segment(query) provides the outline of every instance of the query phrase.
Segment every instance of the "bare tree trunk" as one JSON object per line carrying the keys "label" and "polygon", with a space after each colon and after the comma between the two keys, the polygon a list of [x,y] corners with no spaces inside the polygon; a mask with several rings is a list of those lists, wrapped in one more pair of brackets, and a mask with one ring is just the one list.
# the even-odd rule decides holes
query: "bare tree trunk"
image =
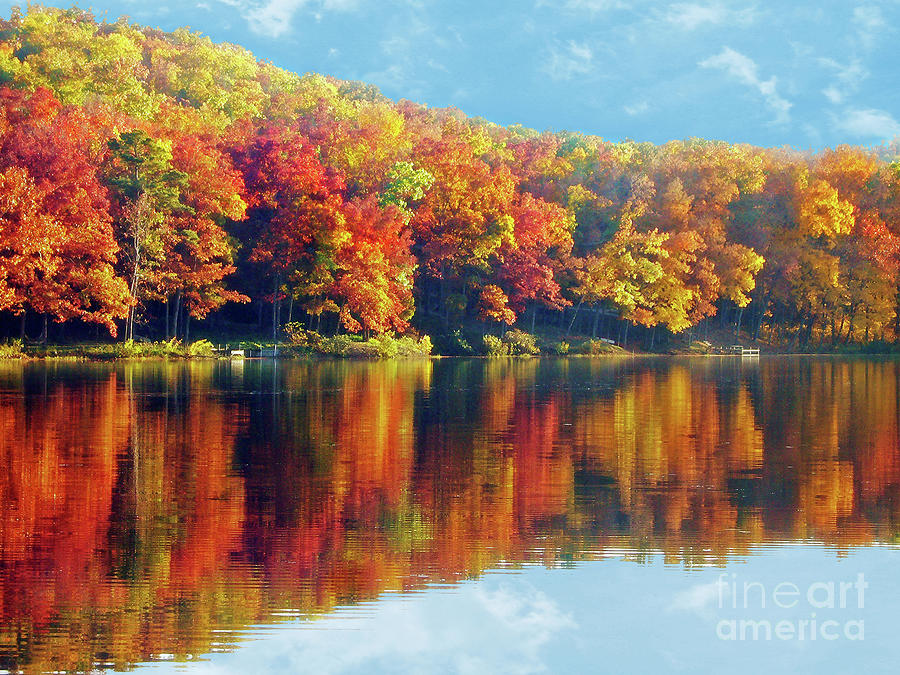
{"label": "bare tree trunk", "polygon": [[280,276],[276,276],[274,283],[272,306],[272,335],[273,343],[276,339],[277,329],[277,316],[279,300],[279,296]]}
{"label": "bare tree trunk", "polygon": [[847,333],[845,340],[845,344],[849,344],[854,330],[855,317],[855,313],[850,316],[850,318]]}
{"label": "bare tree trunk", "polygon": [[137,299],[137,293],[139,274],[139,250],[136,243],[136,255],[130,287],[130,291],[132,303],[129,307],[126,326],[126,340],[133,340],[133,333],[135,316]]}
{"label": "bare tree trunk", "polygon": [[45,312],[42,316],[42,329],[39,340],[42,345],[46,344],[48,340],[48,316]]}
{"label": "bare tree trunk", "polygon": [[574,311],[572,319],[568,326],[567,330],[564,337],[568,338],[574,324],[577,318],[579,310],[583,302],[583,296],[579,302]]}
{"label": "bare tree trunk", "polygon": [[176,301],[175,305],[172,332],[173,337],[177,337],[178,333],[179,318],[181,307],[181,302],[182,294],[180,290],[176,297]]}
{"label": "bare tree trunk", "polygon": [[758,340],[761,328],[762,321],[766,310],[767,300],[765,301],[760,301],[753,320],[753,331],[752,336],[753,340]]}
{"label": "bare tree trunk", "polygon": [[278,300],[277,295],[273,297],[272,306],[272,337],[273,341],[275,340],[277,328],[277,310]]}

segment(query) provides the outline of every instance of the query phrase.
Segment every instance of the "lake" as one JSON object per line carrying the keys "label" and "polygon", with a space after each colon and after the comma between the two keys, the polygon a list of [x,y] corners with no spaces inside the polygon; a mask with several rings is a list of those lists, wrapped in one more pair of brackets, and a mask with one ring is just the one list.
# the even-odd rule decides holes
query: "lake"
{"label": "lake", "polygon": [[810,357],[696,358],[445,359],[374,362],[224,361],[0,364],[0,669],[15,670],[155,669],[170,672],[728,672],[893,672],[900,621],[900,362],[894,359]]}

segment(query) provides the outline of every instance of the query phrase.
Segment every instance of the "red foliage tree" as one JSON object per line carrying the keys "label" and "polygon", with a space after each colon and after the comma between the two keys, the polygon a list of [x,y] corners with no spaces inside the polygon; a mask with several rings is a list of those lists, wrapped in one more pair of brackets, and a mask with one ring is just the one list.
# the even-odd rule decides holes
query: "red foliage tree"
{"label": "red foliage tree", "polygon": [[257,128],[246,122],[235,128],[232,153],[237,168],[242,172],[246,188],[254,239],[250,260],[265,265],[272,282],[273,313],[285,291],[311,298],[306,307],[310,313],[319,314],[326,309],[337,309],[325,298],[333,280],[337,253],[347,236],[342,224],[343,184],[341,177],[327,170],[318,159],[316,150],[298,130],[282,123],[274,123]]}
{"label": "red foliage tree", "polygon": [[372,195],[365,199],[350,201],[344,205],[343,212],[348,239],[338,252],[336,259],[339,271],[331,293],[341,308],[342,321],[349,330],[356,332],[361,328],[379,333],[391,330],[405,331],[408,326],[407,320],[413,311],[412,283],[415,261],[410,251],[411,239],[403,213],[396,206],[378,207],[376,196]]}
{"label": "red foliage tree", "polygon": [[96,166],[89,152],[96,144],[86,116],[79,108],[65,108],[45,89],[32,94],[3,87],[0,91],[0,169],[3,185],[3,212],[0,216],[4,245],[0,255],[0,308],[20,314],[28,308],[60,322],[75,319],[104,325],[115,336],[115,319],[125,315],[129,300],[127,288],[114,271],[117,249],[105,191],[98,178]]}

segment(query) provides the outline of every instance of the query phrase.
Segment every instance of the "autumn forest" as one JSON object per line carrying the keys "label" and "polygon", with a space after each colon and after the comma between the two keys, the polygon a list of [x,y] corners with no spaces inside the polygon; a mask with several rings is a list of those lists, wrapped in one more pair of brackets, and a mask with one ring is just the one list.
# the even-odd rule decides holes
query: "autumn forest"
{"label": "autumn forest", "polygon": [[185,28],[168,34],[122,21],[104,24],[83,11],[33,7],[0,23],[0,337],[36,340],[166,338],[223,329],[273,335],[290,322],[324,334],[447,333],[468,325],[493,333],[515,324],[531,333],[549,326],[593,336],[667,338],[716,328],[779,345],[851,345],[900,340],[900,163],[896,144],[878,148],[842,146],[814,153],[693,139],[659,145],[493,124],[462,112],[387,99],[370,85],[284,71],[236,46],[216,43]]}

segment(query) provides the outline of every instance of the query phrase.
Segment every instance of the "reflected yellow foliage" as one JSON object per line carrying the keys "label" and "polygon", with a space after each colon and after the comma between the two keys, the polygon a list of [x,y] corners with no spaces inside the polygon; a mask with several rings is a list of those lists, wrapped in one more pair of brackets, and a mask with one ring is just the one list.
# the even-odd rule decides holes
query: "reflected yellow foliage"
{"label": "reflected yellow foliage", "polygon": [[844,553],[852,547],[896,540],[900,500],[899,364],[893,360],[775,359],[749,364],[726,358],[664,361],[615,359],[280,363],[234,362],[0,365],[0,547],[0,668],[79,670],[107,664],[122,668],[166,652],[184,658],[235,643],[244,627],[297,615],[311,617],[391,591],[410,591],[434,582],[467,579],[498,565],[555,564],[618,552],[640,562],[661,551],[665,561],[687,566],[723,563],[775,542],[812,539]]}

